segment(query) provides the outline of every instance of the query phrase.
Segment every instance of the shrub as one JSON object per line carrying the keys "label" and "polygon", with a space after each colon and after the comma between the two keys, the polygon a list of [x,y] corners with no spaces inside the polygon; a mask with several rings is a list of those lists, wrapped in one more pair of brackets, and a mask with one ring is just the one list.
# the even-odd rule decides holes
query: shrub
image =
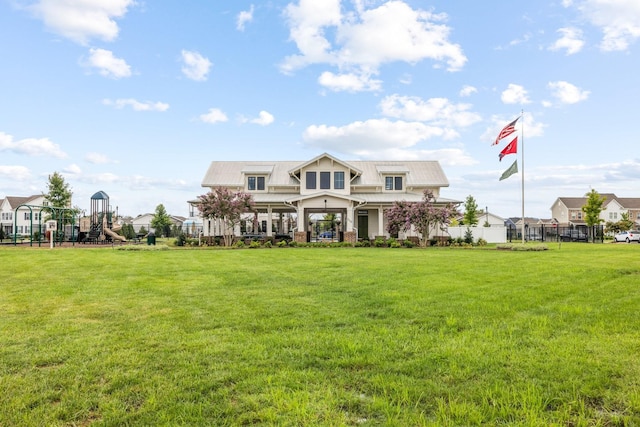
{"label": "shrub", "polygon": [[386,247],[387,245],[384,239],[382,238],[376,238],[374,241],[374,246],[377,247]]}
{"label": "shrub", "polygon": [[409,240],[405,240],[404,239],[403,244],[406,248],[412,248],[416,245],[411,241]]}
{"label": "shrub", "polygon": [[266,248],[270,248],[272,247],[272,243],[271,240],[267,240],[264,244],[265,249]]}
{"label": "shrub", "polygon": [[471,244],[473,243],[473,233],[471,229],[469,228],[467,228],[464,235],[464,243]]}
{"label": "shrub", "polygon": [[287,242],[286,240],[283,240],[279,241],[276,245],[279,247],[284,247],[288,246]]}
{"label": "shrub", "polygon": [[187,244],[187,239],[184,233],[180,231],[179,231],[176,237],[175,241],[175,245],[178,246],[185,246],[186,242]]}
{"label": "shrub", "polygon": [[496,246],[496,249],[502,250],[521,251],[543,251],[548,250],[548,247],[544,244],[526,245],[528,244],[500,244]]}
{"label": "shrub", "polygon": [[[288,243],[288,246],[293,247],[294,247],[298,246],[298,242],[294,240],[293,240]],[[283,242],[287,243],[284,241],[283,241]]]}
{"label": "shrub", "polygon": [[252,249],[256,249],[261,247],[261,246],[260,242],[256,241],[257,240],[252,240],[249,245],[249,248]]}
{"label": "shrub", "polygon": [[479,238],[477,242],[477,245],[482,247],[487,245],[487,241],[485,239],[481,238]]}
{"label": "shrub", "polygon": [[396,240],[396,239],[392,237],[393,238],[388,239],[387,243],[390,248],[399,248],[401,247],[401,243]]}
{"label": "shrub", "polygon": [[243,240],[238,240],[235,244],[234,246],[237,248],[245,248],[246,246]]}

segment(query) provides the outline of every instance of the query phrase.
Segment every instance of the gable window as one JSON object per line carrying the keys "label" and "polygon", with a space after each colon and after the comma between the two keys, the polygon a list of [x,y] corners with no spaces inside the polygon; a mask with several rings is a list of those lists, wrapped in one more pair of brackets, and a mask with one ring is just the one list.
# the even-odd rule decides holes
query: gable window
{"label": "gable window", "polygon": [[330,172],[326,172],[322,171],[324,172],[320,172],[320,189],[330,189],[331,187],[331,174]]}
{"label": "gable window", "polygon": [[401,176],[388,176],[386,177],[385,178],[385,190],[390,191],[398,191],[402,190],[403,187],[402,178]]}
{"label": "gable window", "polygon": [[265,190],[265,177],[263,176],[249,176],[248,179],[247,184],[248,190],[253,191],[257,190],[261,191]]}
{"label": "gable window", "polygon": [[316,172],[313,172],[310,171],[306,172],[306,189],[315,189],[317,188],[316,179]]}
{"label": "gable window", "polygon": [[344,189],[345,182],[344,181],[344,172],[340,171],[336,171],[335,173],[334,171],[334,189]]}

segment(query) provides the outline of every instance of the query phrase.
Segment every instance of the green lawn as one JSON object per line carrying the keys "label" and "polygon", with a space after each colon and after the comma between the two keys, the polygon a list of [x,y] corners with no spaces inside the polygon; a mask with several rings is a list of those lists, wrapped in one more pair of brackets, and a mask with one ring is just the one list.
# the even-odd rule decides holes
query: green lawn
{"label": "green lawn", "polygon": [[407,425],[640,426],[640,245],[563,243],[543,252],[521,252],[484,249],[297,248],[134,251],[76,248],[0,248],[0,426],[111,425]]}

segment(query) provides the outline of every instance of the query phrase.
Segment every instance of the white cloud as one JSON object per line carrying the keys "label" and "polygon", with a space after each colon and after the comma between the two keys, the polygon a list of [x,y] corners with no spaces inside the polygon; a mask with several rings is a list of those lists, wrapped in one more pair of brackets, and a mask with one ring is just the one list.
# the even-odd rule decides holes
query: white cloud
{"label": "white cloud", "polygon": [[248,11],[242,11],[238,14],[237,18],[236,25],[237,30],[242,31],[244,31],[246,23],[254,21],[253,20],[254,6],[253,3]]}
{"label": "white cloud", "polygon": [[32,176],[28,168],[24,166],[14,165],[0,165],[0,176],[4,177],[5,179],[9,179],[19,181],[23,181],[27,180]]}
{"label": "white cloud", "polygon": [[603,38],[600,44],[600,48],[604,51],[618,51],[627,50],[630,44],[636,41],[640,36],[640,3],[636,0],[577,0],[573,1],[566,1],[562,4],[566,7],[575,7],[589,20],[591,24],[599,28],[603,33]]}
{"label": "white cloud", "polygon": [[249,123],[257,124],[262,126],[266,126],[272,124],[274,121],[274,116],[268,112],[263,110],[260,112],[258,117],[247,121],[251,122]]}
{"label": "white cloud", "polygon": [[346,91],[350,92],[371,91],[379,91],[381,88],[381,80],[372,80],[370,76],[368,75],[350,73],[342,74],[335,74],[325,70],[318,79],[319,84],[333,91]]}
{"label": "white cloud", "polygon": [[528,97],[527,91],[525,90],[523,86],[514,84],[509,84],[507,89],[502,92],[501,97],[502,102],[506,104],[527,104],[531,102]]}
{"label": "white cloud", "polygon": [[221,110],[216,108],[211,108],[208,112],[199,116],[199,119],[203,122],[213,124],[220,122],[227,122],[228,118],[226,114]]}
{"label": "white cloud", "polygon": [[459,96],[463,97],[467,97],[472,95],[473,94],[478,92],[477,88],[474,87],[469,85],[465,85],[460,91],[459,94]]}
{"label": "white cloud", "polygon": [[118,99],[114,100],[106,99],[103,100],[103,104],[109,106],[113,106],[114,108],[121,109],[127,106],[131,106],[134,111],[156,111],[163,112],[169,110],[169,104],[161,102],[155,102],[149,101],[141,102],[131,98],[124,99]]}
{"label": "white cloud", "polygon": [[[427,59],[446,64],[450,71],[460,70],[467,61],[460,46],[449,41],[450,28],[443,23],[448,16],[417,9],[413,9],[403,1],[395,0],[388,1],[376,8],[365,9],[365,2],[356,2],[356,10],[342,13],[340,0],[317,1],[313,0],[300,0],[298,4],[290,3],[285,10],[290,32],[290,39],[296,43],[299,54],[287,56],[281,65],[282,72],[289,73],[311,64],[326,64],[337,67],[343,75],[375,75],[381,65],[397,61],[415,63]],[[335,35],[332,41],[328,39],[327,34]],[[365,84],[362,90],[369,90]]]}
{"label": "white cloud", "polygon": [[190,79],[197,81],[204,81],[206,80],[212,64],[207,58],[203,57],[200,53],[193,51],[182,50],[181,54],[184,64],[182,68],[183,74]]}
{"label": "white cloud", "polygon": [[134,0],[84,0],[80,1],[58,0],[40,0],[28,7],[35,16],[42,20],[47,28],[53,32],[85,46],[93,38],[98,38],[107,41],[112,41],[118,36],[119,28],[114,19],[121,18],[126,14],[129,7],[135,4]]}
{"label": "white cloud", "polygon": [[18,154],[22,154],[30,156],[47,156],[59,158],[66,158],[67,154],[60,149],[59,145],[55,144],[47,138],[39,138],[41,139],[30,138],[14,141],[12,136],[2,132],[0,132],[0,151],[9,151]]}
{"label": "white cloud", "polygon": [[85,156],[85,160],[89,163],[94,164],[104,164],[111,163],[111,160],[105,155],[100,153],[94,152],[90,152]]}
{"label": "white cloud", "polygon": [[581,89],[572,84],[565,81],[558,81],[556,82],[551,82],[547,85],[553,93],[553,96],[558,99],[561,103],[566,104],[574,104],[587,99],[590,93],[590,92]]}
{"label": "white cloud", "polygon": [[80,167],[76,164],[71,164],[63,169],[63,171],[65,174],[74,175],[78,175],[82,173],[82,171]]}
{"label": "white cloud", "polygon": [[384,151],[391,151],[401,149],[408,149],[423,141],[436,137],[447,138],[452,136],[450,132],[442,128],[428,125],[418,122],[394,121],[386,119],[373,119],[365,121],[357,121],[344,126],[311,125],[303,133],[304,144],[326,151],[342,152],[365,157]]}
{"label": "white cloud", "polygon": [[436,125],[450,127],[465,127],[481,121],[481,115],[467,110],[471,108],[471,104],[454,104],[445,98],[432,98],[425,101],[418,97],[402,96],[395,94],[386,97],[380,101],[380,107],[383,115],[404,120],[430,122]]}
{"label": "white cloud", "polygon": [[131,69],[125,60],[115,57],[111,51],[97,48],[91,48],[89,52],[90,56],[84,65],[89,67],[98,68],[100,75],[117,79],[131,76]]}
{"label": "white cloud", "polygon": [[556,31],[561,34],[561,38],[556,41],[549,49],[552,50],[560,50],[565,49],[567,55],[575,54],[581,51],[585,43],[583,39],[583,35],[581,30],[576,28],[561,28]]}

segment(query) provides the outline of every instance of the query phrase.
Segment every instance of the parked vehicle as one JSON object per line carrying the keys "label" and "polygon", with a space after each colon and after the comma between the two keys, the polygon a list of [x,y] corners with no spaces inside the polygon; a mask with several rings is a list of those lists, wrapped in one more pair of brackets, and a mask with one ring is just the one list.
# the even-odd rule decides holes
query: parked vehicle
{"label": "parked vehicle", "polygon": [[332,231],[325,231],[319,235],[319,238],[324,239],[332,239],[335,237],[335,233]]}
{"label": "parked vehicle", "polygon": [[617,242],[625,242],[629,243],[633,241],[639,242],[640,244],[640,231],[636,230],[630,230],[628,231],[624,231],[617,233],[614,237],[614,241]]}
{"label": "parked vehicle", "polygon": [[582,230],[576,230],[568,230],[562,234],[560,236],[562,241],[587,241],[588,236],[586,232]]}

